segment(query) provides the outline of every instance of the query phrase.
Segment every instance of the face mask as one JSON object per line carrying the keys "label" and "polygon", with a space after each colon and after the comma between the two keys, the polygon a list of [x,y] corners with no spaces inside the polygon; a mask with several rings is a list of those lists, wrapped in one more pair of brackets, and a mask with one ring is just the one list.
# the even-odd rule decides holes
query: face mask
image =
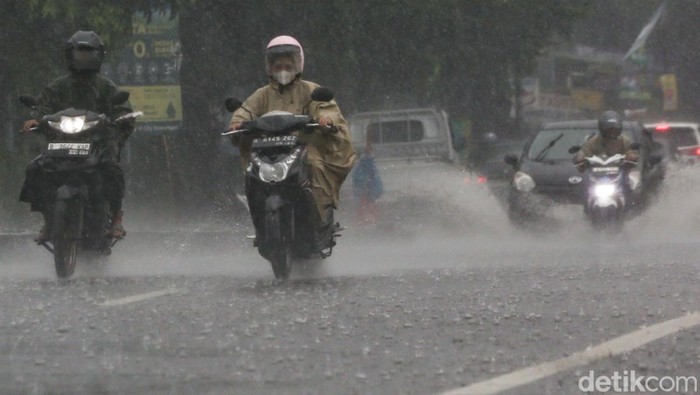
{"label": "face mask", "polygon": [[273,78],[282,85],[286,85],[288,84],[294,79],[295,75],[293,72],[283,70],[273,74]]}

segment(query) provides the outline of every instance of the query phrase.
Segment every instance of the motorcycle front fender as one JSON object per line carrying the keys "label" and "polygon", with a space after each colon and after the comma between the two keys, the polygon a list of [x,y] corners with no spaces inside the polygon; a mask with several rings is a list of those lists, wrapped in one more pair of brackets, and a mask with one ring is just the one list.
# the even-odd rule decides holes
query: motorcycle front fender
{"label": "motorcycle front fender", "polygon": [[267,212],[276,211],[280,209],[282,207],[290,203],[281,197],[282,196],[276,195],[272,195],[268,197],[267,198],[265,202],[265,211]]}
{"label": "motorcycle front fender", "polygon": [[600,197],[593,200],[591,206],[594,208],[603,208],[612,207],[616,208],[619,207],[620,203],[617,198],[613,197]]}
{"label": "motorcycle front fender", "polygon": [[71,199],[75,197],[79,197],[84,199],[88,199],[88,190],[87,186],[83,185],[79,187],[74,187],[64,184],[59,187],[56,192],[56,200],[67,200]]}

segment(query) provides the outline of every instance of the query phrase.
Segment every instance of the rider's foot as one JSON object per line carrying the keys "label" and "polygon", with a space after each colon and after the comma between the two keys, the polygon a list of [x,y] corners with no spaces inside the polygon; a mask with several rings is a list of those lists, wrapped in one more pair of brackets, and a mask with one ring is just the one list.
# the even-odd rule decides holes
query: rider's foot
{"label": "rider's foot", "polygon": [[46,223],[44,223],[41,228],[38,234],[34,239],[35,243],[42,244],[48,241],[48,236],[47,227]]}
{"label": "rider's foot", "polygon": [[111,226],[110,233],[111,237],[118,239],[125,237],[126,233],[122,223],[123,215],[123,211],[119,210],[113,217],[111,222]]}
{"label": "rider's foot", "polygon": [[42,244],[48,241],[49,241],[48,228],[48,218],[47,214],[43,211],[42,212],[43,224],[38,234],[34,239],[35,243]]}

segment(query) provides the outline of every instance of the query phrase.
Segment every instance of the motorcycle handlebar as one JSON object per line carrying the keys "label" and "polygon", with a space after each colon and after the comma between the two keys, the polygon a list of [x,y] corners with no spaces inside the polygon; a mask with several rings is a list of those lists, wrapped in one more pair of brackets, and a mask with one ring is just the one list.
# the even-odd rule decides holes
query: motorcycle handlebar
{"label": "motorcycle handlebar", "polygon": [[316,127],[321,128],[327,131],[329,131],[333,133],[335,133],[339,130],[338,129],[335,125],[329,125],[323,126],[318,123],[311,123],[306,125],[308,126],[306,127]]}
{"label": "motorcycle handlebar", "polygon": [[[306,128],[321,128],[327,131],[334,133],[338,132],[338,128],[334,125],[321,126],[319,123],[310,123],[306,124]],[[237,129],[235,130],[229,130],[221,132],[221,136],[235,135],[238,134],[252,133],[253,131],[249,129]]]}
{"label": "motorcycle handlebar", "polygon": [[[592,163],[586,159],[575,164],[578,167],[588,168],[593,167]],[[638,165],[638,161],[634,161],[625,159],[620,164],[620,166],[628,166],[633,167]]]}

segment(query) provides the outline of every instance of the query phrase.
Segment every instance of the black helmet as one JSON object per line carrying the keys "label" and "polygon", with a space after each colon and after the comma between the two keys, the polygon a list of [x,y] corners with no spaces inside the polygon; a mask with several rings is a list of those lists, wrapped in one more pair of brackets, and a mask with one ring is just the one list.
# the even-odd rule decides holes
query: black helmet
{"label": "black helmet", "polygon": [[623,128],[622,119],[618,113],[614,111],[606,111],[600,116],[598,123],[599,132],[603,138],[612,139],[617,139],[620,135]]}
{"label": "black helmet", "polygon": [[80,72],[98,72],[101,66],[105,53],[105,47],[99,35],[92,31],[79,31],[74,34],[66,41],[64,54],[69,70]]}

